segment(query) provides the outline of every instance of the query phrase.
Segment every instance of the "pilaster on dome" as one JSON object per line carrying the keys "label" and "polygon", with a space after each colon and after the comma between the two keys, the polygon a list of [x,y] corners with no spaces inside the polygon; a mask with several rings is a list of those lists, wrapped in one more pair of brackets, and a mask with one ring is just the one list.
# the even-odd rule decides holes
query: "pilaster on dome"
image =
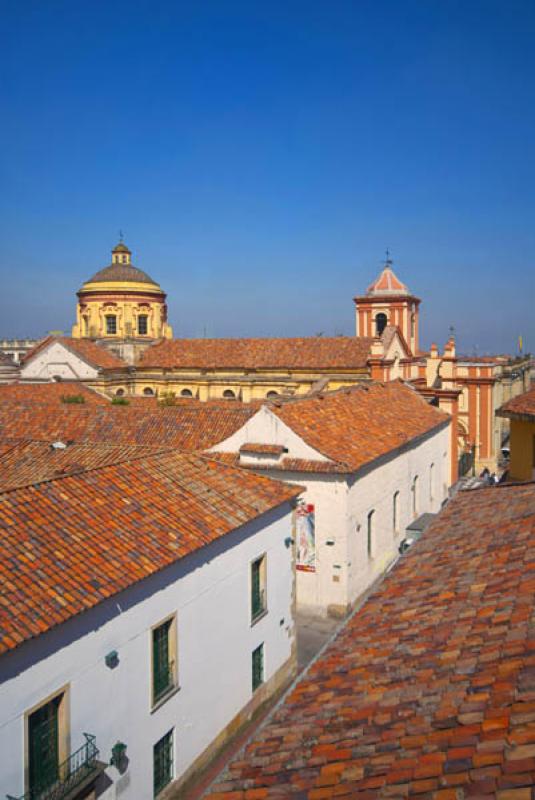
{"label": "pilaster on dome", "polygon": [[399,280],[392,269],[393,260],[389,257],[389,251],[387,250],[384,268],[374,282],[367,288],[367,295],[372,296],[411,295],[408,287]]}

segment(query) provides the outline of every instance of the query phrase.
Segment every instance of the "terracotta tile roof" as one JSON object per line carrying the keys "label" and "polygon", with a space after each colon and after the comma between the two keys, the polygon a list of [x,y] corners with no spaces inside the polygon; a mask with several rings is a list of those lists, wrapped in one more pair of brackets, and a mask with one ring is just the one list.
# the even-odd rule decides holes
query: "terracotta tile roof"
{"label": "terracotta tile roof", "polygon": [[56,341],[62,344],[77,355],[95,367],[109,369],[127,366],[125,362],[105,348],[88,339],[77,339],[69,337],[59,336],[58,337],[50,336],[42,340],[33,348],[26,353],[22,362],[24,364],[28,363],[32,358],[52,343]]}
{"label": "terracotta tile roof", "polygon": [[106,405],[110,403],[109,399],[102,396],[82,383],[74,382],[53,382],[49,383],[37,383],[27,384],[17,383],[0,385],[0,403],[7,401],[17,401],[25,403],[33,403],[64,404],[63,398],[81,395],[84,399],[84,404],[95,404]]}
{"label": "terracotta tile roof", "polygon": [[246,443],[240,446],[240,452],[265,455],[275,455],[279,456],[286,450],[285,446],[274,444],[250,443]]}
{"label": "terracotta tile roof", "polygon": [[121,463],[3,493],[0,498],[0,653],[10,650],[173,563],[266,512],[296,497],[300,489],[229,467],[202,457],[172,453],[167,453]]}
{"label": "terracotta tile roof", "polygon": [[0,444],[1,467],[0,472],[0,491],[28,485],[68,474],[72,474],[141,456],[159,452],[164,448],[155,446],[150,447],[94,443],[88,444],[73,444],[65,447],[57,446],[65,443],[55,442],[27,441],[14,444]]}
{"label": "terracotta tile roof", "polygon": [[409,291],[406,285],[399,280],[388,264],[382,271],[372,284],[368,287],[367,292],[368,295],[402,295],[409,294]]}
{"label": "terracotta tile roof", "polygon": [[513,398],[503,405],[497,412],[498,416],[531,420],[535,420],[535,387],[526,392]]}
{"label": "terracotta tile roof", "polygon": [[448,424],[450,417],[443,412],[428,404],[414,389],[399,381],[387,383],[373,383],[310,398],[279,404],[268,404],[272,411],[308,444],[338,465],[339,471],[353,471],[435,429]]}
{"label": "terracotta tile roof", "polygon": [[210,800],[293,798],[427,798],[445,800],[476,797],[503,800],[528,800],[535,782],[535,485],[525,484],[460,493],[430,527],[303,676],[211,788]]}
{"label": "terracotta tile roof", "polygon": [[56,404],[19,403],[7,401],[0,403],[0,440],[13,439],[86,443],[92,442],[173,447],[182,450],[203,450],[225,439],[241,427],[257,410],[244,404],[214,405],[199,403],[192,406],[157,407],[151,412],[144,412],[127,406]]}
{"label": "terracotta tile roof", "polygon": [[309,337],[305,338],[225,339],[186,339],[164,340],[148,348],[140,359],[139,368],[186,368],[223,369],[235,368],[244,369],[285,369],[308,370],[339,369],[344,371],[365,368],[373,339],[362,337]]}

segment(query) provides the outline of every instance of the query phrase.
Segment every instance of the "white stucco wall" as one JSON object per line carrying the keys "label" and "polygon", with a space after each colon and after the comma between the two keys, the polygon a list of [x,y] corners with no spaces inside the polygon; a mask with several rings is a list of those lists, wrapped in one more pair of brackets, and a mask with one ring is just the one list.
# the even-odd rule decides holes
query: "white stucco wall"
{"label": "white stucco wall", "polygon": [[253,416],[234,434],[212,448],[209,452],[238,452],[241,445],[247,443],[276,444],[284,446],[289,450],[285,457],[319,460],[328,460],[325,456],[310,446],[277,416],[266,407],[262,406],[257,413]]}
{"label": "white stucco wall", "polygon": [[[104,800],[152,798],[153,744],[174,728],[175,777],[179,777],[252,697],[251,651],[264,642],[266,681],[290,658],[293,640],[291,551],[283,541],[292,534],[291,510],[286,504],[100,605],[0,658],[0,797],[24,793],[24,713],[65,685],[69,686],[70,704],[71,753],[83,744],[83,731],[96,735],[102,761],[109,761],[112,747],[119,739],[127,744],[128,768],[122,777],[113,766],[106,770],[113,782],[102,796]],[[157,710],[151,711],[151,627],[177,612],[179,690]],[[265,552],[267,556],[267,614],[251,627],[250,620],[250,563]],[[114,649],[119,652],[119,665],[112,670],[104,665],[105,655]]]}
{"label": "white stucco wall", "polygon": [[[417,515],[427,512],[437,512],[448,493],[450,440],[448,426],[378,461],[371,469],[361,470],[353,476],[323,473],[290,472],[268,468],[260,458],[255,470],[270,477],[304,486],[303,500],[315,506],[316,572],[296,571],[297,608],[324,614],[339,611],[354,603],[397,555],[399,543],[405,535],[405,528],[413,518],[411,507],[411,488],[414,477],[418,475],[419,499]],[[240,430],[213,450],[237,452],[241,444],[251,441],[268,444],[282,444],[288,448],[287,457],[297,457],[307,445],[283,424],[273,425],[268,416],[259,412]],[[372,559],[367,554],[367,515],[374,509]],[[392,528],[392,500],[395,491],[399,491],[398,532],[394,536]],[[434,490],[432,499],[429,492],[429,471],[434,463]]]}
{"label": "white stucco wall", "polygon": [[[415,476],[418,476],[418,501],[416,517],[426,512],[437,513],[448,495],[450,435],[448,427],[437,432],[414,447],[400,454],[366,474],[360,473],[348,493],[347,540],[347,586],[349,603],[353,603],[385,569],[397,554],[400,541],[404,538],[407,525],[413,521],[411,487]],[[372,530],[372,558],[368,557],[367,525],[368,513],[374,512]],[[397,532],[393,528],[393,499],[395,492],[399,492]],[[430,496],[430,469],[433,463],[433,492]]]}
{"label": "white stucco wall", "polygon": [[95,379],[98,375],[98,370],[91,366],[64,346],[59,342],[53,342],[48,346],[38,353],[25,365],[21,369],[21,379],[38,379],[51,380],[54,376],[58,376],[64,380],[83,379]]}

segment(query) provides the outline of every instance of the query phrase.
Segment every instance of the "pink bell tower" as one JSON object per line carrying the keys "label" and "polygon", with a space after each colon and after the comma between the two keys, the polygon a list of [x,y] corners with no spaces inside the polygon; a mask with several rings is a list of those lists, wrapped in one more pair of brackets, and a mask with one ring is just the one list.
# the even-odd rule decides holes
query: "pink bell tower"
{"label": "pink bell tower", "polygon": [[356,316],[356,337],[380,337],[387,326],[395,326],[399,328],[412,355],[417,355],[419,350],[418,335],[418,320],[420,299],[411,294],[407,286],[400,281],[392,270],[392,262],[387,249],[384,268],[374,282],[369,286],[365,295],[354,297]]}

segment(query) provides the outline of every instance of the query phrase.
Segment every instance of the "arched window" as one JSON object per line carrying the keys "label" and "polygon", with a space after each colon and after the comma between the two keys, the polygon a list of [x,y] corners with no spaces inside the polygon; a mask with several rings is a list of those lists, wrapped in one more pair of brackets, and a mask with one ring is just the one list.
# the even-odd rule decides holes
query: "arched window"
{"label": "arched window", "polygon": [[434,463],[431,463],[430,467],[429,476],[429,499],[433,501],[434,493],[434,479],[435,481],[434,475],[435,467]]}
{"label": "arched window", "polygon": [[410,320],[411,322],[411,337],[414,337],[415,333],[415,314],[413,313],[412,312]]}
{"label": "arched window", "polygon": [[228,390],[224,390],[223,395],[224,398],[227,399],[235,399],[236,396],[233,390],[227,389]]}
{"label": "arched window", "polygon": [[392,524],[394,536],[398,532],[399,528],[399,491],[396,491],[393,496],[392,513]]}
{"label": "arched window", "polygon": [[415,518],[418,512],[418,476],[415,476],[413,480],[411,488],[412,500],[412,513]]}
{"label": "arched window", "polygon": [[152,388],[148,387],[146,387],[143,391],[143,395],[146,396],[154,396],[154,392]]}
{"label": "arched window", "polygon": [[381,312],[377,314],[375,318],[376,328],[376,336],[381,336],[387,324],[387,315]]}
{"label": "arched window", "polygon": [[116,390],[115,395],[119,397],[120,397],[124,396],[125,392],[124,389],[120,388]]}
{"label": "arched window", "polygon": [[279,395],[277,391],[271,390],[272,391],[268,391],[266,395],[266,398],[277,398]]}
{"label": "arched window", "polygon": [[373,538],[374,530],[373,532],[375,510],[371,510],[367,517],[367,550],[368,558],[373,558],[374,544]]}
{"label": "arched window", "polygon": [[182,397],[190,398],[193,397],[193,394],[191,390],[186,388],[181,390],[180,395]]}

